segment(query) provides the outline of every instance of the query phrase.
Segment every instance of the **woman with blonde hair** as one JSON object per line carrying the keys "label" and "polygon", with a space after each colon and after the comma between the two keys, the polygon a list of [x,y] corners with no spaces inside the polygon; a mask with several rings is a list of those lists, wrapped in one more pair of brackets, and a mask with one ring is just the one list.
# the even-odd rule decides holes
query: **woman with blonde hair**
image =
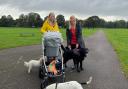
{"label": "woman with blonde hair", "polygon": [[41,33],[46,33],[44,32],[52,31],[59,32],[59,30],[58,25],[55,18],[55,14],[52,12],[50,13],[49,14],[46,20],[43,24],[43,25],[41,29]]}
{"label": "woman with blonde hair", "polygon": [[80,48],[78,47],[82,48],[85,48],[84,39],[83,41],[82,34],[82,29],[80,25],[76,20],[75,16],[70,16],[69,26],[66,30],[67,42],[67,46],[70,48],[74,49],[75,48]]}

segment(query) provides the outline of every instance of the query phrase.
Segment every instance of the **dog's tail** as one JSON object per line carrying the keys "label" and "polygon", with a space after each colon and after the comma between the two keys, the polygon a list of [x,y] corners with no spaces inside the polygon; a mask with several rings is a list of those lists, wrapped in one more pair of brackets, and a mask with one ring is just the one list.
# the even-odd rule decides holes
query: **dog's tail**
{"label": "dog's tail", "polygon": [[88,81],[84,83],[79,83],[83,85],[85,85],[83,84],[87,85],[91,83],[92,81],[92,76],[91,76]]}
{"label": "dog's tail", "polygon": [[24,62],[24,66],[28,67],[28,62]]}

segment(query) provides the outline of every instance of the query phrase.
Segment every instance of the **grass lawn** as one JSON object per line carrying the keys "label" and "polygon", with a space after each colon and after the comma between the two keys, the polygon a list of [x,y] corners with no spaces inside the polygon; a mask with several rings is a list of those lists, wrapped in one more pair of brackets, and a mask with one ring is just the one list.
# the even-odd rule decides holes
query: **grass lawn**
{"label": "grass lawn", "polygon": [[[0,27],[0,50],[3,49],[8,48],[12,48],[20,46],[33,45],[37,44],[41,44],[41,37],[42,37],[40,32],[40,28],[24,28],[8,27]],[[97,30],[93,30],[83,29],[83,34],[86,36],[88,36],[95,32]],[[66,34],[65,29],[61,29],[61,33],[62,33],[64,39],[66,39]]]}
{"label": "grass lawn", "polygon": [[108,38],[108,39],[111,43],[117,53],[118,57],[119,55],[119,60],[121,64],[121,67],[126,77],[128,78],[128,29],[117,29],[113,30],[115,29],[111,29],[109,30],[105,30],[106,35]]}
{"label": "grass lawn", "polygon": [[87,37],[93,34],[98,30],[100,29],[98,29],[94,28],[96,29],[93,29],[89,28],[91,29],[86,28],[85,27],[82,31],[83,36]]}
{"label": "grass lawn", "polygon": [[[41,34],[39,32],[39,28],[13,28],[10,27],[6,28],[0,28],[0,49],[9,48],[17,47],[18,46],[22,46],[34,44],[38,44],[42,42],[40,42],[41,38]],[[30,35],[33,34],[34,34],[34,36]]]}

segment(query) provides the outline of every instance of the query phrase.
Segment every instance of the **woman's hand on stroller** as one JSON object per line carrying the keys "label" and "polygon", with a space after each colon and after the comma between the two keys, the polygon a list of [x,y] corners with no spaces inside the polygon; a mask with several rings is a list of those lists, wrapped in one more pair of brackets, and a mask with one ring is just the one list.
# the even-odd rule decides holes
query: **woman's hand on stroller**
{"label": "woman's hand on stroller", "polygon": [[76,48],[78,49],[79,45],[80,44],[76,44]]}
{"label": "woman's hand on stroller", "polygon": [[71,51],[71,45],[68,45],[68,47]]}

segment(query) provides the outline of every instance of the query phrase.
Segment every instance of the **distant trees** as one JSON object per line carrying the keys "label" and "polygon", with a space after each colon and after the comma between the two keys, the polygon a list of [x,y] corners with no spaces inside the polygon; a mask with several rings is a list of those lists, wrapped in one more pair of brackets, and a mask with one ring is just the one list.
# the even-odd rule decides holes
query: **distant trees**
{"label": "distant trees", "polygon": [[[26,14],[28,15],[21,14],[18,19],[14,20],[12,16],[10,15],[7,16],[3,15],[0,19],[0,27],[41,27],[44,21],[46,20],[47,16],[45,16],[44,20],[42,19],[38,13],[31,12],[31,13]],[[82,27],[91,28],[128,28],[128,21],[123,20],[111,21],[106,21],[103,19],[102,19],[97,16],[91,16],[84,20],[79,20],[77,19],[82,26]],[[64,28],[64,27],[68,26],[69,21],[65,21],[65,19],[63,15],[60,14],[56,16],[56,19],[59,26],[60,27]]]}
{"label": "distant trees", "polygon": [[34,13],[32,12],[27,15],[21,14],[18,19],[14,20],[12,16],[11,15],[5,16],[5,15],[1,17],[0,22],[0,26],[3,27],[10,27],[14,26],[19,27],[41,27],[43,22],[43,20],[38,13]]}
{"label": "distant trees", "polygon": [[92,28],[96,27],[100,27],[100,23],[101,19],[97,16],[94,16],[90,17],[86,20],[85,21],[87,27],[92,27]]}
{"label": "distant trees", "polygon": [[0,26],[7,27],[14,26],[14,21],[12,16],[11,15],[5,16],[5,15],[1,17],[0,22]]}
{"label": "distant trees", "polygon": [[28,21],[28,26],[31,27],[40,27],[41,26],[43,21],[40,16],[39,14],[35,13],[29,13],[28,16],[27,23]]}
{"label": "distant trees", "polygon": [[1,17],[0,22],[0,26],[1,26],[5,27],[7,23],[7,19],[5,15]]}
{"label": "distant trees", "polygon": [[10,26],[14,26],[14,21],[12,16],[10,15],[9,15],[5,18],[7,18],[7,26],[10,27]]}
{"label": "distant trees", "polygon": [[110,28],[128,28],[128,25],[126,21],[122,20],[119,20],[115,21],[112,22],[112,21],[105,22],[105,26],[103,27]]}
{"label": "distant trees", "polygon": [[42,25],[43,21],[38,13],[30,13],[27,15],[22,14],[18,17],[20,18],[16,20],[17,24],[16,22],[16,26],[23,27],[40,27]]}
{"label": "distant trees", "polygon": [[103,19],[102,19],[97,16],[92,16],[90,17],[85,20],[81,21],[82,23],[83,28],[84,27],[91,28],[128,28],[128,22],[127,22],[124,20],[110,21],[108,21],[108,22]]}

